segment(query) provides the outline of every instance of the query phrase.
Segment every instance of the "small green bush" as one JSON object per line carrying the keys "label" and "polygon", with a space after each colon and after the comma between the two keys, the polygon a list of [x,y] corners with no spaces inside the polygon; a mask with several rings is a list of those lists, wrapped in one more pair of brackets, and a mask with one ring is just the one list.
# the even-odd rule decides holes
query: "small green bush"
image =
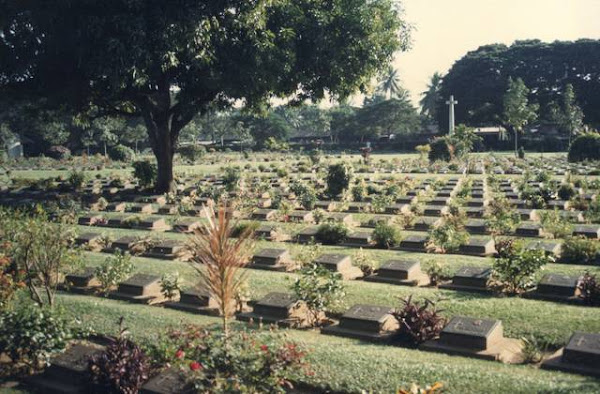
{"label": "small green bush", "polygon": [[135,155],[134,150],[122,144],[118,144],[110,148],[108,152],[110,159],[117,161],[126,162],[130,162],[134,159]]}
{"label": "small green bush", "polygon": [[323,267],[317,264],[310,264],[301,269],[301,274],[292,285],[292,289],[299,300],[306,302],[311,315],[311,321],[308,323],[316,327],[322,320],[325,313],[329,311],[333,307],[341,303],[345,294],[343,283],[338,273],[330,271]]}
{"label": "small green bush", "polygon": [[600,246],[596,240],[589,239],[582,236],[577,237],[571,237],[566,239],[562,245],[562,250],[560,260],[562,263],[571,264],[579,264],[583,265],[588,264],[593,264],[598,261],[600,253]]}
{"label": "small green bush", "polygon": [[376,243],[378,247],[385,248],[389,249],[398,246],[402,240],[402,234],[399,228],[393,225],[385,223],[378,223],[375,228],[373,232],[373,238]]}
{"label": "small green bush", "polygon": [[330,164],[326,180],[327,186],[327,194],[331,198],[335,198],[349,188],[350,181],[352,176],[350,168],[346,165],[342,163],[331,165]]}
{"label": "small green bush", "polygon": [[150,161],[137,161],[132,164],[134,169],[134,176],[138,181],[139,185],[144,188],[152,186],[157,176],[157,168],[155,164],[148,162]]}
{"label": "small green bush", "polygon": [[72,190],[79,190],[82,188],[85,181],[85,173],[82,171],[72,170],[74,171],[71,171],[67,180],[67,182]]}
{"label": "small green bush", "polygon": [[316,235],[316,239],[324,244],[329,245],[333,245],[338,244],[344,242],[348,235],[349,231],[345,225],[341,223],[325,223],[320,225],[317,231]]}
{"label": "small green bush", "polygon": [[206,148],[201,145],[186,145],[185,146],[181,146],[176,150],[182,158],[187,161],[194,163],[198,160],[202,158],[206,153]]}
{"label": "small green bush", "polygon": [[123,253],[120,251],[116,251],[113,255],[106,258],[102,264],[95,269],[95,275],[100,283],[100,291],[107,295],[109,291],[125,279],[133,272],[134,266],[131,260],[131,257],[129,253]]}
{"label": "small green bush", "polygon": [[[65,349],[67,343],[73,336],[73,332],[68,321],[60,311],[34,305],[25,305],[10,311],[0,312],[0,348],[3,354],[10,358],[11,363],[3,363],[4,366],[12,366],[12,368],[19,369],[20,366],[24,366],[31,371],[41,369],[47,365],[52,355]],[[8,372],[17,373],[17,369]]]}
{"label": "small green bush", "polygon": [[430,162],[441,161],[447,162],[451,161],[453,157],[452,148],[448,142],[447,139],[442,137],[443,138],[436,138],[430,142],[430,150],[428,156]]}
{"label": "small green bush", "polygon": [[575,138],[571,144],[568,154],[568,162],[578,162],[586,160],[600,160],[600,134],[596,133],[586,133]]}

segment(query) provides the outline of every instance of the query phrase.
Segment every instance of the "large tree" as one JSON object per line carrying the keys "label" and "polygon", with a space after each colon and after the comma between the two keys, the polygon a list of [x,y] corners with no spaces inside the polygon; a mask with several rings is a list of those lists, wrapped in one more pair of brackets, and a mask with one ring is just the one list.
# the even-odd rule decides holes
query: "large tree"
{"label": "large tree", "polygon": [[541,110],[540,119],[552,119],[553,102],[562,104],[562,95],[569,83],[577,93],[577,100],[588,124],[600,128],[600,40],[582,39],[574,42],[559,41],[547,43],[538,40],[518,41],[510,46],[500,44],[486,45],[468,53],[456,62],[444,77],[438,102],[437,121],[441,129],[448,130],[448,107],[445,102],[451,94],[461,103],[455,107],[457,123],[464,123],[471,126],[497,125],[503,113],[503,94],[507,88],[508,77],[521,78],[530,90],[529,98],[531,102],[539,104]]}
{"label": "large tree", "polygon": [[443,78],[439,72],[435,72],[431,78],[430,82],[427,87],[427,90],[421,93],[421,98],[419,102],[421,109],[420,114],[426,118],[430,122],[436,119],[437,113],[437,107],[438,103],[441,99],[440,91]]}
{"label": "large tree", "polygon": [[0,93],[14,96],[21,95],[49,97],[79,111],[104,115],[142,116],[146,125],[150,143],[158,163],[157,192],[173,191],[173,158],[180,130],[198,114],[239,104],[249,109],[262,109],[273,96],[320,100],[327,93],[344,98],[359,89],[364,90],[368,83],[391,59],[395,51],[406,49],[409,30],[393,0],[254,0],[222,0],[208,1],[186,0],[119,0],[111,1],[85,0],[57,0],[52,2],[29,0],[0,0]]}

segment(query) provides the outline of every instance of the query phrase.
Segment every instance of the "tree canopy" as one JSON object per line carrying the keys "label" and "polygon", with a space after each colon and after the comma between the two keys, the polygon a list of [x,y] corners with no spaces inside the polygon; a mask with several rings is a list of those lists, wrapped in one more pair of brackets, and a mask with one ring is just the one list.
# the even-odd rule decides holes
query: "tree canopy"
{"label": "tree canopy", "polygon": [[393,0],[336,0],[324,1],[302,0],[236,0],[214,1],[179,0],[118,0],[107,2],[92,0],[58,0],[51,2],[19,0],[0,0],[0,88],[1,93],[13,97],[47,97],[76,111],[94,115],[143,116],[150,143],[158,163],[157,191],[161,192],[173,190],[173,157],[180,131],[199,113],[230,107],[237,102],[250,109],[263,109],[272,97],[293,97],[298,101],[323,99],[327,91],[335,97],[345,97],[358,90],[364,90],[371,78],[387,65],[396,51],[405,49],[408,43],[409,30]]}
{"label": "tree canopy", "polygon": [[549,119],[552,103],[560,103],[568,85],[572,86],[587,123],[595,127],[600,126],[600,79],[600,40],[583,39],[573,42],[561,42],[545,43],[538,40],[518,41],[510,46],[500,44],[486,45],[468,53],[454,64],[443,80],[437,105],[437,122],[443,130],[447,130],[448,108],[444,103],[451,94],[461,102],[455,108],[456,122],[474,126],[494,125],[499,123],[503,112],[503,92],[507,90],[509,76],[514,79],[521,78],[529,89],[529,100],[540,107],[539,119]]}

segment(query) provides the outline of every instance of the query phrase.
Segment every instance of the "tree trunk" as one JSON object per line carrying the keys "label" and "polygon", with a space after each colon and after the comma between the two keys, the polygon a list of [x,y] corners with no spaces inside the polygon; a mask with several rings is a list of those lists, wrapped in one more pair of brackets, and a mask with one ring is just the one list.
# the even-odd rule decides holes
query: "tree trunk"
{"label": "tree trunk", "polygon": [[157,160],[157,179],[155,187],[157,193],[167,193],[176,191],[176,186],[173,174],[173,166],[174,148],[169,130],[159,130],[157,143],[152,147]]}

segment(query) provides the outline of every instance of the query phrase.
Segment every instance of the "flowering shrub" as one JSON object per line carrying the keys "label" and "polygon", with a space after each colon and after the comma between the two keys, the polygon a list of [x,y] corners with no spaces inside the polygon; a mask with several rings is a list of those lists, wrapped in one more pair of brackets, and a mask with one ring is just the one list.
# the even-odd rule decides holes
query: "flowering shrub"
{"label": "flowering shrub", "polygon": [[310,373],[305,359],[305,351],[296,344],[285,340],[280,336],[273,337],[245,331],[236,331],[232,332],[226,345],[220,332],[213,331],[201,326],[188,325],[180,329],[171,330],[150,346],[154,348],[150,353],[156,355],[159,363],[176,365],[198,392],[207,393],[235,392],[248,393],[284,393],[286,389],[293,388],[291,380]]}
{"label": "flowering shrub", "polygon": [[523,292],[534,285],[535,273],[548,263],[554,262],[554,258],[550,255],[547,255],[543,250],[531,249],[527,249],[519,242],[512,240],[499,242],[498,247],[499,258],[496,259],[492,267],[492,274],[490,280],[491,286],[499,291],[510,294],[518,294]]}
{"label": "flowering shrub", "polygon": [[579,282],[578,287],[581,293],[580,298],[588,305],[600,305],[600,282],[595,275],[586,272]]}
{"label": "flowering shrub", "polygon": [[44,367],[48,362],[51,355],[64,349],[67,343],[72,338],[73,333],[68,320],[64,318],[61,312],[47,307],[40,307],[36,305],[24,305],[12,311],[6,311],[0,312],[0,348],[4,354],[10,358],[11,363],[3,363],[3,365],[10,365],[9,371],[1,371],[11,374],[23,370],[33,371]]}
{"label": "flowering shrub", "polygon": [[23,281],[24,272],[18,269],[16,265],[4,252],[10,247],[8,242],[0,243],[0,310],[6,308],[12,299],[16,291],[20,288],[24,287],[25,285]]}
{"label": "flowering shrub", "polygon": [[330,271],[322,266],[313,263],[305,266],[301,271],[301,276],[292,284],[292,289],[299,300],[305,301],[310,311],[311,319],[310,324],[315,326],[321,323],[324,313],[330,310],[330,308],[341,303],[345,295],[344,286],[338,273]]}

